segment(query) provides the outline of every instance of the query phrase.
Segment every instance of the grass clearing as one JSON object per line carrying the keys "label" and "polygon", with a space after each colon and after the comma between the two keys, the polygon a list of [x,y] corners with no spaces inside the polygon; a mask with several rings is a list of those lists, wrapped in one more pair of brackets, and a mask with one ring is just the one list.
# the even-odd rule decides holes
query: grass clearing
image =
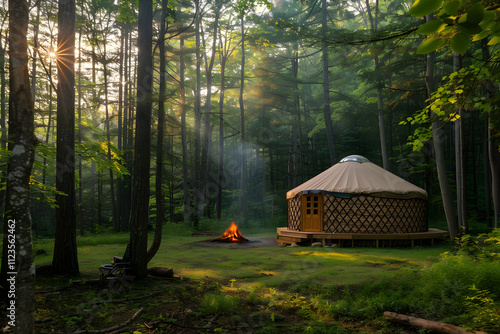
{"label": "grass clearing", "polygon": [[[245,245],[215,244],[207,242],[208,236],[175,235],[166,230],[162,246],[150,266],[172,267],[176,275],[174,279],[151,278],[126,283],[123,289],[98,293],[97,286],[85,282],[99,277],[99,266],[110,261],[113,255],[122,255],[126,248],[127,234],[100,235],[96,238],[79,238],[78,247],[81,275],[72,279],[65,277],[37,277],[37,333],[66,332],[88,329],[101,329],[121,324],[130,319],[137,310],[143,308],[143,312],[134,323],[124,327],[131,333],[205,333],[228,333],[238,331],[244,333],[362,333],[368,332],[393,333],[398,332],[397,326],[382,319],[384,310],[410,314],[421,314],[425,317],[445,320],[450,323],[495,331],[499,329],[483,318],[497,316],[499,291],[494,278],[500,275],[500,262],[479,261],[450,253],[450,244],[444,243],[431,247],[399,248],[325,248],[269,246],[269,241],[277,236],[273,230],[253,234],[242,232],[248,239],[262,242]],[[50,239],[36,241],[35,250],[41,250],[35,259],[37,264],[49,262],[52,256]],[[105,243],[110,237],[114,242]]]}

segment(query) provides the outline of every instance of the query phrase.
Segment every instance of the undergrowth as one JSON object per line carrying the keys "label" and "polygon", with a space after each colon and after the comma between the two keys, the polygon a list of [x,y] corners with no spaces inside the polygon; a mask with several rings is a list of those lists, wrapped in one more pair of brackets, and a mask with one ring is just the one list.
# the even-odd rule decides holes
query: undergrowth
{"label": "undergrowth", "polygon": [[355,289],[347,289],[336,300],[332,302],[327,311],[333,316],[351,320],[374,319],[378,317],[385,311],[390,311],[407,314],[416,314],[424,318],[458,325],[468,329],[478,329],[493,333],[500,333],[500,286],[497,281],[500,276],[500,263],[498,259],[499,231],[495,230],[492,234],[482,236],[483,241],[479,241],[468,235],[463,236],[454,244],[452,251],[442,254],[440,261],[418,271],[408,270],[399,277],[382,279],[377,282],[368,282]]}

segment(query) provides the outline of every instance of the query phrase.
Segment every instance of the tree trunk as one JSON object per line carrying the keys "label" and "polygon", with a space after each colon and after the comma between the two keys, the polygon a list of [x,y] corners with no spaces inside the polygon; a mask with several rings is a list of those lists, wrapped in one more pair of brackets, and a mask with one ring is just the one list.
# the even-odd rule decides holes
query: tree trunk
{"label": "tree trunk", "polygon": [[[383,84],[380,73],[380,68],[378,55],[375,54],[373,58],[375,70],[375,75],[378,77],[377,82],[376,94],[377,98],[377,103],[379,126],[379,131],[381,151],[382,158],[383,164],[383,168],[389,171],[391,170],[387,148],[385,130],[382,90]],[[375,8],[375,16],[374,18],[371,9],[369,0],[366,0],[367,11],[367,15],[369,19],[370,25],[370,29],[375,33],[378,29],[378,20],[379,4],[378,0],[376,1]]]}
{"label": "tree trunk", "polygon": [[[111,148],[110,120],[109,113],[108,85],[108,76],[107,71],[108,71],[106,55],[107,55],[106,48],[107,43],[104,38],[103,45],[103,61],[104,83],[105,106],[106,126],[107,150],[108,161],[112,161]],[[110,188],[110,192],[112,212],[113,226],[115,231],[120,231],[120,224],[117,218],[116,203],[115,199],[114,180],[113,172],[112,168],[109,168]]]}
{"label": "tree trunk", "polygon": [[298,145],[298,136],[297,129],[299,124],[298,117],[300,107],[298,83],[298,68],[299,63],[298,52],[297,50],[298,46],[295,42],[293,47],[294,51],[294,55],[291,61],[291,66],[293,78],[294,79],[293,86],[293,91],[294,91],[292,112],[291,137],[290,150],[291,148],[291,160],[289,164],[289,189],[295,188],[297,185],[297,167]]}
{"label": "tree trunk", "polygon": [[217,194],[216,209],[217,219],[220,220],[222,216],[222,198],[224,166],[224,107],[225,85],[225,74],[227,55],[222,53],[220,56],[221,67],[221,71],[219,105],[219,154],[217,178]]}
{"label": "tree trunk", "polygon": [[[5,49],[3,45],[2,37],[0,37],[0,149],[4,150],[7,148],[6,123],[6,91],[5,62]],[[7,245],[7,234],[8,228],[7,224],[3,224],[3,246],[6,247]],[[7,269],[3,264],[2,266],[0,276],[0,281],[5,282]],[[0,190],[0,211],[4,204],[5,194],[5,190]],[[0,168],[0,183],[5,182],[6,172],[4,168]],[[7,262],[7,254],[5,250],[2,253],[2,264]],[[3,164],[8,161],[3,157],[0,161]],[[3,300],[3,293],[1,297]]]}
{"label": "tree trunk", "polygon": [[[455,163],[456,177],[457,199],[457,213],[458,225],[467,233],[468,226],[467,222],[466,205],[465,168],[466,151],[464,145],[464,134],[463,127],[464,127],[463,110],[459,105],[456,112],[459,117],[454,123],[455,149]],[[453,71],[456,72],[462,68],[461,63],[460,54],[454,52],[454,65]]]}
{"label": "tree trunk", "polygon": [[147,232],[149,217],[149,198],[151,131],[152,97],[153,68],[152,57],[152,21],[153,17],[152,0],[140,0],[139,4],[138,27],[138,52],[136,129],[134,152],[134,163],[132,196],[133,200],[130,217],[130,239],[132,272],[138,277],[143,277],[147,275]]}
{"label": "tree trunk", "polygon": [[[81,80],[82,74],[82,59],[81,55],[82,47],[81,41],[82,37],[82,33],[79,33],[78,46],[80,55],[78,61],[78,83],[77,87],[78,95],[78,105],[77,109],[78,117],[78,127],[77,140],[79,145],[83,144],[82,143],[82,88]],[[83,178],[82,161],[82,157],[80,157],[78,163],[78,172],[79,176],[78,195],[77,207],[78,213],[78,225],[80,228],[80,235],[84,235],[85,228],[83,218]]]}
{"label": "tree trunk", "polygon": [[102,179],[103,179],[101,171],[97,171],[97,194],[98,192],[97,199],[97,221],[98,225],[103,223],[102,214],[103,193],[102,191],[103,185]]}
{"label": "tree trunk", "polygon": [[201,124],[201,61],[202,59],[200,53],[200,22],[201,18],[200,7],[200,0],[195,1],[196,8],[195,29],[196,49],[195,53],[196,59],[196,89],[194,110],[195,118],[195,124],[194,160],[194,167],[192,171],[193,200],[194,204],[193,219],[194,228],[197,229],[199,224],[200,214],[200,208],[202,205],[201,194],[202,192],[200,182],[200,176],[201,172],[200,168],[200,160]]}
{"label": "tree trunk", "polygon": [[[433,142],[435,158],[442,199],[450,236],[452,240],[457,237],[459,233],[458,223],[455,209],[453,203],[451,190],[447,176],[446,167],[446,163],[444,153],[444,142],[445,138],[440,123],[435,121],[432,124]],[[435,53],[431,53],[427,55],[426,71],[426,75],[425,79],[427,87],[427,92],[429,97],[435,90],[434,72],[435,58]]]}
{"label": "tree trunk", "polygon": [[6,268],[7,279],[1,282],[7,292],[8,300],[6,310],[7,324],[15,334],[34,333],[35,311],[35,270],[32,246],[30,205],[30,175],[34,160],[36,138],[34,134],[34,108],[30,89],[28,68],[27,37],[29,14],[28,3],[24,0],[9,0],[9,53],[10,67],[9,128],[8,137],[11,154],[7,169],[7,182],[4,224],[8,226],[6,239],[4,234],[3,252],[7,255],[7,262],[2,262],[2,269]]}
{"label": "tree trunk", "polygon": [[76,210],[75,187],[75,80],[74,72],[75,55],[75,0],[59,0],[58,17],[58,49],[57,60],[58,70],[57,75],[58,79],[57,90],[57,142],[56,165],[56,189],[65,195],[55,195],[58,206],[56,210],[56,223],[53,265],[54,273],[74,275],[79,273],[76,238]]}
{"label": "tree trunk", "polygon": [[[492,175],[491,176],[493,208],[494,214],[494,228],[500,228],[500,155],[498,143],[497,143],[490,139],[488,143],[489,153],[489,157]],[[490,120],[489,131],[489,139],[495,134],[497,135],[499,131],[493,127],[492,123]]]}
{"label": "tree trunk", "polygon": [[[6,85],[7,87],[5,72],[5,49],[2,43],[2,39],[0,36],[0,148],[6,149],[6,142],[7,144],[6,135]],[[2,203],[2,197],[0,194],[0,203]]]}
{"label": "tree trunk", "polygon": [[185,223],[189,225],[191,221],[191,202],[190,200],[188,182],[189,184],[188,163],[188,155],[187,138],[186,115],[186,108],[185,85],[185,73],[184,50],[184,37],[182,34],[180,37],[180,68],[179,72],[180,80],[180,95],[181,117],[181,131],[182,153],[182,162],[183,184],[183,219]]}
{"label": "tree trunk", "polygon": [[[488,155],[491,173],[491,184],[493,208],[493,213],[494,215],[493,220],[495,228],[500,228],[500,151],[499,153],[500,143],[491,136],[498,135],[500,130],[495,128],[490,115],[488,119]],[[486,41],[482,40],[482,51],[483,59],[486,60],[490,58],[489,48]],[[486,97],[489,98],[496,94],[496,89],[492,82],[488,82],[487,86],[487,93]]]}
{"label": "tree trunk", "polygon": [[123,148],[125,152],[124,157],[126,166],[130,174],[124,175],[122,183],[122,189],[120,209],[120,214],[122,215],[121,230],[128,230],[129,226],[131,199],[132,179],[131,175],[133,172],[132,143],[130,138],[130,132],[132,121],[130,115],[132,114],[131,95],[129,91],[131,86],[130,81],[130,63],[132,57],[130,53],[131,48],[128,46],[131,42],[131,35],[128,30],[126,30],[124,40],[125,48],[124,57],[124,80],[126,83],[123,94],[124,104],[122,132],[123,142]]}
{"label": "tree trunk", "polygon": [[38,38],[40,18],[40,2],[37,2],[35,5],[37,9],[36,14],[35,22],[33,24],[33,45],[32,68],[31,88],[32,100],[34,104],[36,101],[36,89],[37,67],[37,61],[36,59],[38,51]]}
{"label": "tree trunk", "polygon": [[[330,165],[334,165],[338,161],[335,141],[334,137],[333,126],[331,118],[330,99],[329,94],[329,73],[328,50],[325,44],[322,49],[322,58],[323,80],[323,110],[326,130],[330,161]],[[326,41],[327,25],[327,0],[322,0],[322,27],[323,37]]]}
{"label": "tree trunk", "polygon": [[[121,23],[120,28],[120,43],[119,66],[118,106],[118,136],[117,147],[119,151],[123,152],[123,126],[124,128],[123,121],[124,114],[123,111],[123,104],[124,78],[123,71],[124,73],[125,49],[125,40],[126,42],[125,34],[125,25]],[[122,176],[117,179],[116,204],[117,226],[120,231],[123,230],[123,215],[122,208],[124,189],[124,185],[122,181]]]}
{"label": "tree trunk", "polygon": [[221,6],[220,2],[216,1],[215,6],[215,10],[214,29],[210,61],[206,66],[206,91],[207,89],[205,104],[204,124],[200,171],[205,171],[204,173],[200,173],[200,191],[202,195],[201,198],[202,202],[201,204],[203,208],[209,206],[210,198],[207,189],[207,184],[210,173],[209,162],[211,159],[209,147],[211,146],[211,136],[212,132],[211,127],[211,94],[213,73],[212,75],[217,49],[217,35],[219,22],[220,10]]}
{"label": "tree trunk", "polygon": [[240,20],[241,36],[241,49],[242,53],[241,64],[240,87],[239,96],[240,118],[241,147],[241,189],[242,193],[241,198],[242,218],[245,223],[248,221],[248,196],[247,192],[248,182],[247,170],[246,147],[245,122],[245,113],[243,96],[244,90],[245,68],[245,43],[244,20],[244,16],[243,14]]}
{"label": "tree trunk", "polygon": [[148,251],[147,256],[147,262],[149,262],[156,254],[161,244],[162,236],[162,225],[165,217],[164,202],[164,197],[162,188],[162,184],[164,151],[163,147],[165,122],[165,109],[164,104],[166,97],[166,78],[165,73],[166,69],[165,50],[165,26],[168,0],[162,0],[162,5],[160,31],[158,42],[159,48],[159,67],[160,81],[159,86],[158,109],[157,142],[156,171],[155,187],[156,207],[156,217],[155,232],[153,242]]}

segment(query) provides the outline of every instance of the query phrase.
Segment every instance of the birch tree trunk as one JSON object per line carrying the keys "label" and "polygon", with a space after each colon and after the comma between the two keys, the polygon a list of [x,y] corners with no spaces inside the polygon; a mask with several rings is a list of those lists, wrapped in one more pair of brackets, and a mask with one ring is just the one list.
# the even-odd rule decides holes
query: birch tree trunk
{"label": "birch tree trunk", "polygon": [[[32,249],[29,181],[34,159],[36,138],[34,134],[34,108],[30,89],[28,68],[27,35],[29,12],[27,0],[9,0],[9,51],[10,69],[9,128],[8,137],[11,154],[7,170],[7,182],[5,211],[6,215],[4,222],[9,228],[7,241],[4,245],[4,253],[8,252],[8,263],[2,263],[2,267],[6,266],[8,277],[7,282],[1,282],[10,291],[14,285],[15,297],[8,294],[7,318],[13,322],[9,322],[12,332],[21,334],[34,333],[35,309],[35,269]],[[15,258],[15,263],[10,262],[11,253]],[[10,316],[12,307],[14,311],[14,320]],[[14,244],[14,249],[5,246]]]}
{"label": "birch tree trunk", "polygon": [[[3,151],[7,148],[6,121],[6,88],[5,63],[5,53],[6,51],[4,47],[2,37],[0,37],[0,147]],[[3,246],[6,247],[7,245],[6,239],[8,231],[7,224],[4,224],[3,234],[4,232],[3,241]],[[6,278],[6,267],[2,265],[0,275],[0,279],[3,283]],[[5,196],[5,190],[0,190],[0,211],[4,204]],[[6,172],[3,167],[0,171],[0,183],[5,182],[6,178]],[[2,251],[2,264],[7,261],[7,255],[6,251]],[[1,157],[0,162],[2,164],[7,162],[7,158]],[[1,298],[0,300],[3,300],[3,294]]]}

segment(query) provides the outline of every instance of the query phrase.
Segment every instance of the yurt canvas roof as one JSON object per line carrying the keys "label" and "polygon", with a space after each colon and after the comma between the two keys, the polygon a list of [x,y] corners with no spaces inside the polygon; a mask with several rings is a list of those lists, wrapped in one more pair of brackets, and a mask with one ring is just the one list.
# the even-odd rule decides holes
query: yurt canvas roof
{"label": "yurt canvas roof", "polygon": [[348,156],[336,164],[310,180],[287,192],[287,199],[293,198],[301,193],[328,192],[332,193],[358,195],[364,194],[379,197],[405,199],[416,198],[427,199],[427,193],[426,191],[372,163],[367,159],[361,156]]}

